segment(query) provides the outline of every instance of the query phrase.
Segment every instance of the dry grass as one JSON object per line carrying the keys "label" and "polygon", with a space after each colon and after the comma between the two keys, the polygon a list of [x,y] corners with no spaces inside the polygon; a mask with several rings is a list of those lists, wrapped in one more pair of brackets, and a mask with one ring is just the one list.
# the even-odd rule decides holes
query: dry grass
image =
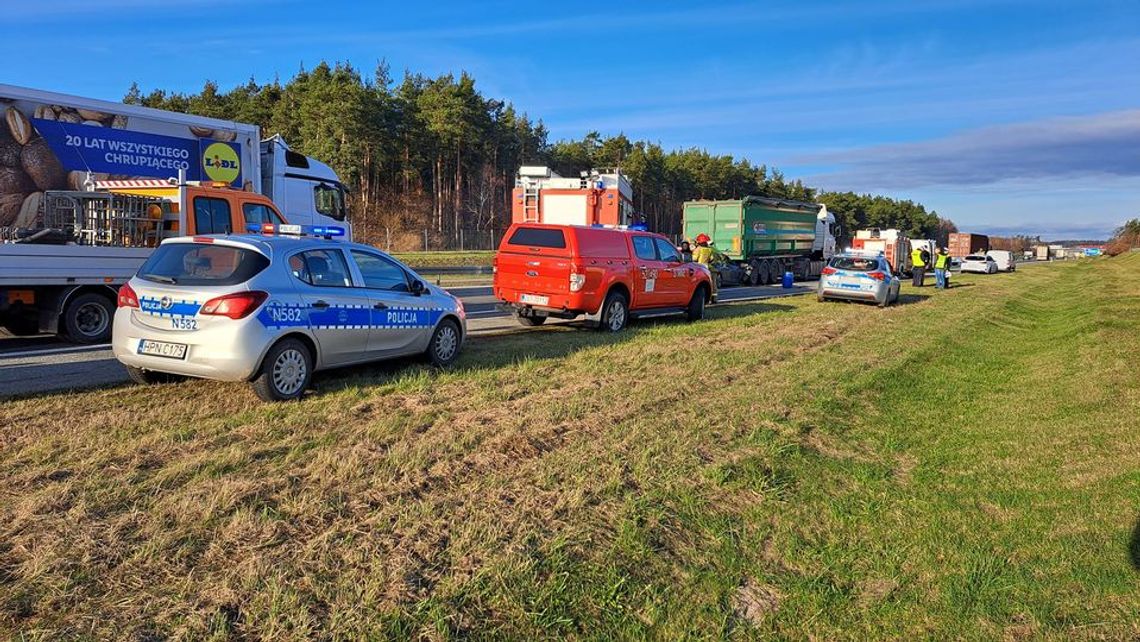
{"label": "dry grass", "polygon": [[[359,369],[318,379],[318,392],[299,404],[263,406],[241,387],[201,381],[148,389],[131,386],[0,404],[0,630],[28,638],[246,639],[734,637],[760,635],[807,637],[1121,638],[1137,634],[1135,576],[1124,555],[1140,493],[1137,489],[1137,286],[1125,277],[1138,261],[1040,267],[1007,277],[960,279],[967,286],[888,310],[799,299],[715,308],[706,323],[644,322],[620,338],[561,328],[473,342],[455,372],[437,373],[414,363]],[[1066,303],[1092,277],[1107,279],[1113,292]],[[910,372],[934,373],[917,387]],[[1084,374],[1080,395],[1071,394],[1077,373]]]}

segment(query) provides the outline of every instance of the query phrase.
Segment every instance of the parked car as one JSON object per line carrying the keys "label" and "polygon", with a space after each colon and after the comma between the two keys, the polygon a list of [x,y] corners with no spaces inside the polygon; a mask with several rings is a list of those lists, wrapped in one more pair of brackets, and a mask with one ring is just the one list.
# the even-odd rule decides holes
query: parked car
{"label": "parked car", "polygon": [[999,270],[996,261],[991,257],[984,254],[973,254],[965,257],[962,262],[961,272],[965,273],[970,272],[986,274],[994,274]]}
{"label": "parked car", "polygon": [[819,283],[817,297],[820,302],[830,299],[842,299],[875,302],[882,308],[898,301],[901,284],[897,276],[893,275],[890,265],[884,256],[850,252],[845,252],[832,258],[822,272]]}
{"label": "parked car", "polygon": [[[266,224],[279,235],[211,235],[166,239],[119,291],[112,338],[113,354],[125,365],[131,380],[146,384],[168,380],[173,375],[232,381],[249,381],[258,397],[269,402],[301,397],[316,370],[423,353],[440,367],[456,360],[466,334],[464,306],[456,297],[422,280],[413,270],[373,247],[302,235],[302,226]],[[341,228],[319,227],[318,233]]]}
{"label": "parked car", "polygon": [[999,271],[1012,272],[1016,270],[1016,258],[1013,252],[1005,250],[990,250],[985,254],[994,260]]}
{"label": "parked car", "polygon": [[590,325],[609,331],[621,331],[632,315],[665,311],[683,312],[690,321],[703,318],[705,305],[714,299],[713,277],[707,267],[693,262],[683,262],[679,253],[666,237],[643,231],[566,225],[514,224],[507,231],[493,262],[493,294],[502,307],[512,311],[523,325],[538,326],[550,318],[574,318],[585,315]]}

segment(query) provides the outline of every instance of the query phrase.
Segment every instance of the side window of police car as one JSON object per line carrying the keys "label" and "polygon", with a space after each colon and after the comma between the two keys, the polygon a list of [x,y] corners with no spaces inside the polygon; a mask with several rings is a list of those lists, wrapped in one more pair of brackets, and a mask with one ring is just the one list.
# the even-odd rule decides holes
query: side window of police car
{"label": "side window of police car", "polygon": [[343,254],[340,250],[328,250],[323,249],[306,251],[290,257],[289,262],[290,271],[295,278],[311,285],[319,287],[350,287],[352,284]]}
{"label": "side window of police car", "polygon": [[357,250],[351,250],[351,254],[361,273],[366,288],[380,290],[400,292],[410,292],[407,273],[398,265],[378,255]]}

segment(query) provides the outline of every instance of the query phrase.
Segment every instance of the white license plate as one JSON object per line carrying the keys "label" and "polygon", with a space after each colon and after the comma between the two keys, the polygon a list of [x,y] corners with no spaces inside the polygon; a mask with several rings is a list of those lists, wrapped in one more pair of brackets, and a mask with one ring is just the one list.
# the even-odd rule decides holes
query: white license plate
{"label": "white license plate", "polygon": [[549,304],[549,297],[545,296],[526,294],[522,294],[520,297],[520,302],[526,304],[544,306]]}
{"label": "white license plate", "polygon": [[138,354],[176,359],[185,359],[187,349],[187,345],[149,340],[140,340],[138,347]]}

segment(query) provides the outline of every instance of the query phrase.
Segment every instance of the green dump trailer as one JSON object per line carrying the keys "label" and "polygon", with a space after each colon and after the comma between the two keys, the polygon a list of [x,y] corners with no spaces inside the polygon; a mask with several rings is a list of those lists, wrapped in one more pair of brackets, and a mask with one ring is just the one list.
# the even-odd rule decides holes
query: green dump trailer
{"label": "green dump trailer", "polygon": [[683,236],[691,241],[702,233],[709,236],[715,249],[746,271],[746,281],[754,285],[777,282],[785,271],[791,271],[798,280],[817,278],[826,262],[835,252],[835,219],[822,204],[751,196],[742,199],[688,201],[683,204]]}

